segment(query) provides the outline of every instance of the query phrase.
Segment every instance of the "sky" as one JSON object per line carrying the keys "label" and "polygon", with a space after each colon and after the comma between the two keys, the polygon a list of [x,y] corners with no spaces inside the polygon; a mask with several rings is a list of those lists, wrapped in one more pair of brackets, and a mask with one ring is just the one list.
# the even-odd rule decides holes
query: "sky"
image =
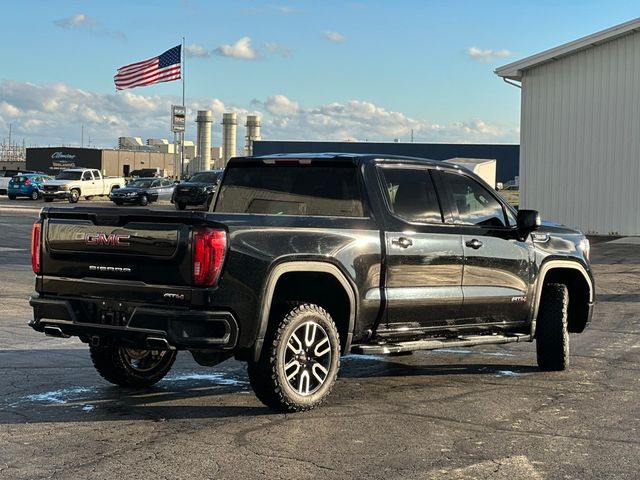
{"label": "sky", "polygon": [[[263,140],[410,141],[412,129],[415,142],[518,143],[520,91],[494,75],[495,68],[640,16],[638,1],[548,0],[466,1],[402,0],[390,1],[225,1],[184,0],[166,1],[51,1],[21,0],[4,9],[0,41],[3,46],[0,73],[0,141],[6,142],[11,124],[12,140],[32,146],[80,145],[84,128],[84,146],[115,147],[118,137],[169,138],[170,104],[181,104],[182,83],[178,81],[116,92],[113,77],[118,67],[155,56],[186,40],[185,76],[188,138],[195,140],[195,118],[197,109],[212,109],[214,116],[212,143],[219,146],[222,112],[237,111],[240,124],[247,114],[261,114]],[[239,145],[245,133],[242,125],[238,132]]]}

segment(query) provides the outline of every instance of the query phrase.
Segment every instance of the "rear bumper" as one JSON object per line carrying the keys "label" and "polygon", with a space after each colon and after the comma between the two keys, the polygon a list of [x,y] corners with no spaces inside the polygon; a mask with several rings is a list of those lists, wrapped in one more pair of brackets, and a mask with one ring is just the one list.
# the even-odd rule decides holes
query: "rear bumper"
{"label": "rear bumper", "polygon": [[170,348],[184,349],[191,348],[217,350],[232,350],[236,345],[238,337],[238,324],[233,315],[226,311],[208,311],[180,309],[162,306],[158,307],[97,299],[53,298],[38,296],[30,298],[30,304],[33,308],[34,318],[28,323],[34,330],[58,336],[78,336],[84,341],[92,341],[94,337],[108,338],[121,344],[141,348],[156,347],[160,341],[166,340],[166,345]]}

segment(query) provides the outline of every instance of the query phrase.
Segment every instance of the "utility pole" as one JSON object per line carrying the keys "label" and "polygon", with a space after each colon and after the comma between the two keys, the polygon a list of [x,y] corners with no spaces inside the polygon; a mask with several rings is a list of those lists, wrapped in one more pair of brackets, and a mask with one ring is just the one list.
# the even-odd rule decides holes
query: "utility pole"
{"label": "utility pole", "polygon": [[85,147],[84,146],[84,126],[82,123],[81,128],[81,148]]}

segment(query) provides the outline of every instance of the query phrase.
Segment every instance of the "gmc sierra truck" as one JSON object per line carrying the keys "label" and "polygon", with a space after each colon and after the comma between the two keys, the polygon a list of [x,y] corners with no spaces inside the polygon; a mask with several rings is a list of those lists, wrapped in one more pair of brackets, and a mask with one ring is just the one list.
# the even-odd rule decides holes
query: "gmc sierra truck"
{"label": "gmc sierra truck", "polygon": [[537,211],[514,209],[477,176],[459,167],[429,160],[378,155],[328,154],[293,154],[231,159],[208,212],[45,207],[33,227],[32,255],[36,295],[29,300],[35,314],[30,326],[54,337],[76,336],[88,344],[95,369],[110,383],[143,388],[161,380],[171,368],[178,350],[188,350],[200,365],[213,366],[231,356],[247,363],[250,382],[259,400],[273,409],[292,412],[311,409],[326,399],[335,383],[341,356],[347,353],[385,355],[440,348],[536,341],[537,361],[541,370],[564,370],[569,364],[569,332],[581,333],[590,321],[594,303],[594,284],[589,262],[589,243],[582,233],[557,224],[541,224]]}

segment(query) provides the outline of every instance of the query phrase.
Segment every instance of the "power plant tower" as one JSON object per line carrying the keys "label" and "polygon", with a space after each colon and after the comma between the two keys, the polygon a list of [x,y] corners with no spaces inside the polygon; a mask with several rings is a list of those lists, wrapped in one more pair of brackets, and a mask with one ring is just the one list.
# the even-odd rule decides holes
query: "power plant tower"
{"label": "power plant tower", "polygon": [[211,144],[212,112],[208,110],[199,110],[197,113],[197,117],[196,121],[197,125],[197,154],[198,160],[195,171],[203,171],[211,169]]}
{"label": "power plant tower", "polygon": [[223,166],[224,168],[230,158],[236,156],[236,145],[237,123],[237,117],[236,113],[223,113],[222,128],[222,158]]}
{"label": "power plant tower", "polygon": [[256,115],[248,115],[246,120],[245,128],[246,126],[245,145],[244,149],[245,151],[245,155],[249,156],[253,155],[253,142],[261,139],[261,120],[260,116]]}

